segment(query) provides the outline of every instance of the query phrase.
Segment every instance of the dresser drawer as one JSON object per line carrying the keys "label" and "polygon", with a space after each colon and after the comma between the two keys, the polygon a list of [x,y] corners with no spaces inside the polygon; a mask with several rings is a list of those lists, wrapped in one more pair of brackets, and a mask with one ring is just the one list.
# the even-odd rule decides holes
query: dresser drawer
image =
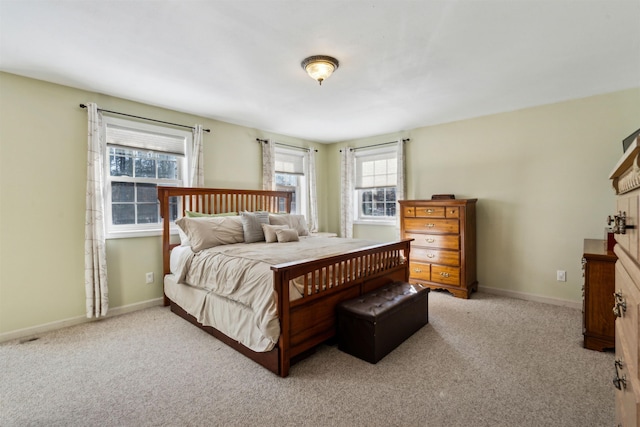
{"label": "dresser drawer", "polygon": [[460,255],[459,251],[454,251],[434,249],[425,248],[414,246],[412,241],[411,252],[411,258],[420,261],[436,264],[443,264],[453,266],[460,266]]}
{"label": "dresser drawer", "polygon": [[616,263],[615,282],[615,291],[620,294],[621,298],[627,309],[619,309],[622,315],[615,320],[616,326],[616,339],[621,338],[624,344],[628,344],[627,349],[628,353],[625,359],[630,371],[634,372],[638,378],[639,354],[638,350],[639,316],[638,318],[640,296],[636,284],[621,262]]}
{"label": "dresser drawer", "polygon": [[632,367],[628,363],[629,357],[628,346],[624,339],[620,339],[620,334],[616,330],[616,349],[614,365],[612,368],[613,378],[620,378],[619,388],[617,386],[615,391],[616,397],[616,421],[619,425],[626,426],[636,426],[637,415],[640,414],[639,408],[640,404],[640,396],[638,396],[638,387],[639,383],[635,374],[631,371]]}
{"label": "dresser drawer", "polygon": [[409,232],[415,231],[433,233],[459,233],[459,221],[455,219],[442,219],[420,218],[405,218],[405,230]]}
{"label": "dresser drawer", "polygon": [[429,281],[431,278],[431,264],[425,264],[411,261],[410,264],[410,277],[416,279]]}
{"label": "dresser drawer", "polygon": [[617,197],[616,210],[615,214],[621,212],[625,213],[627,226],[633,226],[636,228],[630,228],[625,230],[625,234],[615,234],[616,241],[623,247],[636,262],[640,262],[639,240],[640,232],[637,227],[639,226],[638,219],[639,204],[638,199],[640,197],[635,190],[632,194]]}
{"label": "dresser drawer", "polygon": [[403,215],[406,217],[415,217],[415,212],[416,208],[413,206],[407,206],[403,207]]}
{"label": "dresser drawer", "polygon": [[459,208],[460,207],[447,207],[445,210],[445,217],[448,218],[459,218],[460,213]]}
{"label": "dresser drawer", "polygon": [[419,207],[415,207],[415,217],[426,217],[445,218],[445,206],[433,206],[425,207],[421,206]]}
{"label": "dresser drawer", "polygon": [[442,266],[438,265],[431,265],[431,281],[444,284],[458,286],[460,285],[460,272],[459,268]]}
{"label": "dresser drawer", "polygon": [[413,233],[405,233],[404,238],[413,238],[414,240],[413,245],[418,246],[429,247],[456,250],[460,250],[460,240],[458,235],[423,234]]}

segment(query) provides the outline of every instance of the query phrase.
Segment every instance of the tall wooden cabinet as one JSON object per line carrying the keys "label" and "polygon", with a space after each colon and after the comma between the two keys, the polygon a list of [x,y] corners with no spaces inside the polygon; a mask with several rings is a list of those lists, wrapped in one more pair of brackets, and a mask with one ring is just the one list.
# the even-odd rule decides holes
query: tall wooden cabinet
{"label": "tall wooden cabinet", "polygon": [[614,251],[618,258],[615,270],[615,291],[613,312],[616,317],[615,324],[615,361],[611,371],[615,374],[613,383],[616,388],[616,423],[625,427],[640,425],[640,373],[639,369],[640,353],[639,349],[640,313],[640,253],[639,234],[640,176],[640,142],[637,137],[616,165],[610,176],[617,196],[614,212],[609,218],[616,240]]}
{"label": "tall wooden cabinet", "polygon": [[436,289],[444,289],[458,297],[469,298],[472,291],[477,290],[478,283],[476,277],[476,199],[443,199],[439,200],[399,200],[401,220],[400,226],[402,238],[412,238],[410,257],[410,282],[417,283]]}
{"label": "tall wooden cabinet", "polygon": [[607,250],[605,240],[591,239],[584,239],[583,264],[584,280],[583,295],[583,327],[584,347],[593,350],[603,351],[615,347],[615,317],[612,311],[614,304],[615,265],[617,258],[613,251]]}

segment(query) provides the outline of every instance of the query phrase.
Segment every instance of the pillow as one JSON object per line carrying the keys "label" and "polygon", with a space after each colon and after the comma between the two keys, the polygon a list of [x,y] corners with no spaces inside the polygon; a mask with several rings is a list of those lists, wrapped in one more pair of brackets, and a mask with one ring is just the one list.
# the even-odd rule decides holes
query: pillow
{"label": "pillow", "polygon": [[306,220],[304,215],[290,215],[290,227],[297,230],[299,236],[305,236],[309,235],[309,232]]}
{"label": "pillow", "polygon": [[239,215],[235,212],[221,213],[210,214],[198,212],[190,211],[185,211],[186,216],[189,217],[212,217],[231,216],[235,216]]}
{"label": "pillow", "polygon": [[282,229],[276,230],[276,234],[278,243],[292,242],[299,241],[299,237],[297,231],[294,229],[286,228],[288,229]]}
{"label": "pillow", "polygon": [[244,239],[244,235],[242,222],[238,216],[228,216],[226,217],[202,217],[194,218],[184,217],[176,221],[177,226],[184,232],[188,239],[192,250],[195,252],[212,247],[226,244],[241,243]]}
{"label": "pillow", "polygon": [[269,223],[273,225],[286,225],[290,228],[295,229],[298,233],[299,236],[305,236],[309,235],[309,232],[304,215],[288,214],[269,214]]}
{"label": "pillow", "polygon": [[269,224],[269,213],[265,211],[251,212],[244,211],[240,213],[244,235],[244,243],[251,243],[265,240],[265,236],[262,228],[262,224]]}
{"label": "pillow", "polygon": [[266,243],[272,243],[277,242],[277,240],[276,231],[280,229],[288,229],[289,227],[285,225],[276,225],[262,224],[262,228],[264,233]]}

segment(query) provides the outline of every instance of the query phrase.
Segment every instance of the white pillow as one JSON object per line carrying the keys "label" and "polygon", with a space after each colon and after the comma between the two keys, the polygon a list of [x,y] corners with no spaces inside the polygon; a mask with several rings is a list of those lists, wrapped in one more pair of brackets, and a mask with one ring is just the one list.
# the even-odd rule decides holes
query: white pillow
{"label": "white pillow", "polygon": [[268,243],[272,243],[277,242],[277,238],[276,231],[282,229],[286,229],[290,228],[286,225],[276,225],[262,224],[263,232],[264,232],[265,240]]}
{"label": "white pillow", "polygon": [[288,229],[282,229],[276,230],[276,234],[278,242],[279,243],[292,242],[299,241],[299,237],[297,231],[294,229],[290,229],[286,228]]}
{"label": "white pillow", "polygon": [[303,215],[289,214],[269,214],[269,223],[273,225],[287,225],[288,227],[296,230],[299,236],[307,236],[309,233],[305,217]]}
{"label": "white pillow", "polygon": [[189,241],[192,250],[195,252],[215,246],[227,244],[240,243],[244,241],[244,235],[242,222],[239,216],[227,216],[225,217],[199,217],[195,218],[183,217],[176,221],[177,225],[185,234]]}

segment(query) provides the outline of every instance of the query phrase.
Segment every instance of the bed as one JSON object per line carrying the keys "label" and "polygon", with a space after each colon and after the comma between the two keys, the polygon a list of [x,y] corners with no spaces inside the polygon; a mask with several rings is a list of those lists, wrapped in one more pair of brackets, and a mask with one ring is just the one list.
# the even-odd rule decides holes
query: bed
{"label": "bed", "polygon": [[[335,335],[335,306],[342,301],[355,297],[394,281],[407,281],[409,277],[409,261],[410,239],[387,243],[357,242],[347,239],[305,236],[296,241],[275,245],[263,242],[220,245],[196,252],[171,238],[171,217],[203,214],[216,216],[214,221],[236,223],[237,219],[226,219],[222,214],[243,212],[268,213],[270,219],[290,218],[291,193],[274,191],[168,187],[157,187],[163,224],[162,245],[165,296],[164,301],[172,311],[281,377],[287,377],[291,365],[312,352],[314,348]],[[251,262],[251,267],[236,267],[235,272],[248,270],[260,264],[262,294],[267,294],[264,305],[271,299],[273,306],[259,309],[276,317],[275,321],[255,317],[255,323],[270,324],[265,328],[278,335],[271,338],[273,346],[248,344],[233,334],[238,316],[233,307],[245,310],[254,303],[240,303],[225,293],[192,284],[186,279],[202,257],[207,256],[219,263],[230,261],[237,251],[241,262]],[[321,247],[325,255],[296,259],[291,253],[309,253],[295,250],[306,246]],[[218,277],[217,288],[225,288],[225,280]],[[220,310],[218,303],[228,307],[228,311]],[[266,251],[264,256],[259,257],[259,248]],[[233,287],[235,292],[243,289],[243,285]],[[219,323],[207,321],[217,316]],[[284,231],[276,230],[279,237]]]}

